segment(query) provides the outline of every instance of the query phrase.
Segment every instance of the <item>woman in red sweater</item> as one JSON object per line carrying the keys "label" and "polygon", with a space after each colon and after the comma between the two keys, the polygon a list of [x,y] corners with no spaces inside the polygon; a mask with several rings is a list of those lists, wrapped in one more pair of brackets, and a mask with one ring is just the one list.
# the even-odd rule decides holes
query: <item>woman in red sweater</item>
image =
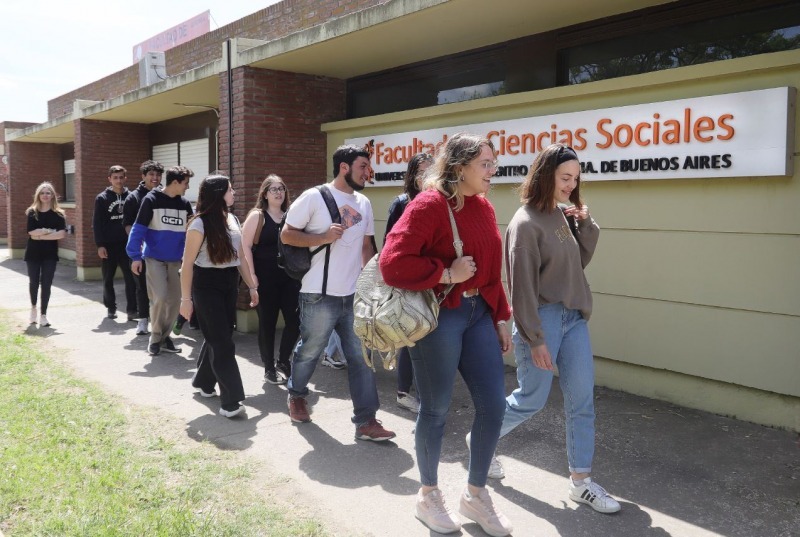
{"label": "woman in red sweater", "polygon": [[[460,499],[459,513],[480,524],[490,536],[508,535],[513,530],[507,518],[496,509],[485,487],[490,463],[498,439],[505,406],[502,353],[510,348],[510,336],[505,324],[511,314],[501,281],[502,245],[493,207],[483,195],[489,191],[496,166],[494,147],[486,138],[461,133],[448,140],[428,174],[424,191],[414,198],[387,237],[380,259],[380,268],[385,281],[392,286],[414,290],[434,289],[440,293],[449,283],[456,285],[441,304],[437,329],[409,349],[420,403],[415,435],[416,452],[422,485],[417,496],[416,517],[433,530],[442,533],[459,531],[461,524],[457,516],[449,510],[438,487],[438,466],[445,422],[451,399],[456,373],[460,372],[471,393],[475,406],[475,415],[471,435],[468,485]],[[448,208],[452,209],[463,246],[464,256],[457,259]]]}

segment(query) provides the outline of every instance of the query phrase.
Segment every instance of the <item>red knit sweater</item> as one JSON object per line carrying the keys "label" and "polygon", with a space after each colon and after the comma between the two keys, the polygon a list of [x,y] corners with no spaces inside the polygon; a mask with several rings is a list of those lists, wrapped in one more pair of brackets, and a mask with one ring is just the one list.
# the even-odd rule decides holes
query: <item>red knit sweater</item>
{"label": "red knit sweater", "polygon": [[[415,197],[388,235],[380,256],[380,269],[386,283],[392,286],[412,290],[434,289],[438,293],[446,286],[438,283],[444,270],[451,265],[456,256],[445,197],[437,191],[425,191]],[[464,208],[454,213],[465,256],[473,256],[478,270],[473,277],[464,282],[456,284],[441,306],[452,309],[460,306],[462,291],[477,288],[491,309],[494,322],[510,319],[511,313],[501,281],[502,253],[502,244],[493,207],[483,196],[465,196]]]}

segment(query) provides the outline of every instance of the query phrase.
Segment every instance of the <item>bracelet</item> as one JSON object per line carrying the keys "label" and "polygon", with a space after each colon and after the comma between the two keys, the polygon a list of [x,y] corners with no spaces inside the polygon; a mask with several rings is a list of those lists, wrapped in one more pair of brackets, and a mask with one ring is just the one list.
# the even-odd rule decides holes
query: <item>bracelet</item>
{"label": "bracelet", "polygon": [[501,321],[497,321],[496,325],[499,327],[499,326],[503,326],[507,324],[507,321],[503,320],[499,320]]}
{"label": "bracelet", "polygon": [[251,291],[257,291],[257,287],[249,287],[251,288],[247,288]]}
{"label": "bracelet", "polygon": [[185,298],[181,297],[180,301],[192,301],[192,300],[191,296],[190,298]]}

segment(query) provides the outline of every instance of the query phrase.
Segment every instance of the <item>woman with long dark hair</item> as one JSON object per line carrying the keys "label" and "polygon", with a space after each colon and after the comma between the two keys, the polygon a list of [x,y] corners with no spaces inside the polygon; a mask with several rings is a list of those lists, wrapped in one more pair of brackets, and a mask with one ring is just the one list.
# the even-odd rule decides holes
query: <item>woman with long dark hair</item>
{"label": "woman with long dark hair", "polygon": [[[517,210],[506,231],[506,266],[514,318],[513,338],[519,385],[508,398],[501,432],[501,438],[542,409],[546,403],[552,386],[554,366],[558,367],[566,417],[566,439],[568,466],[570,474],[569,497],[574,501],[587,504],[600,513],[613,513],[620,510],[620,504],[590,478],[595,442],[594,380],[593,357],[587,323],[592,312],[592,296],[584,271],[595,250],[600,231],[581,195],[581,166],[576,152],[565,144],[554,144],[539,152],[521,188],[522,207]],[[499,461],[494,459],[490,477],[503,477],[504,473]]]}
{"label": "woman with long dark hair", "polygon": [[46,315],[49,303],[52,284],[58,260],[58,240],[64,238],[66,231],[65,213],[59,206],[55,189],[51,182],[42,182],[35,190],[32,204],[26,209],[28,240],[24,256],[28,271],[31,308],[29,320],[30,324],[35,324],[37,320],[37,299],[41,285],[41,294],[39,327],[51,326]]}
{"label": "woman with long dark hair", "polygon": [[256,306],[259,301],[256,286],[242,249],[241,230],[238,220],[229,210],[233,203],[235,192],[228,177],[221,175],[210,175],[201,182],[196,214],[189,221],[181,270],[181,299],[180,312],[183,317],[189,319],[195,311],[204,338],[198,358],[197,367],[192,384],[204,398],[216,396],[215,385],[219,384],[221,403],[220,414],[230,419],[245,411],[241,403],[245,397],[241,376],[236,360],[233,333],[236,317],[236,303],[238,291],[238,273],[242,276],[250,291],[251,305]]}
{"label": "woman with long dark hair", "polygon": [[[269,174],[260,186],[256,203],[243,224],[243,251],[249,265],[254,271],[253,276],[261,299],[257,311],[259,320],[258,335],[259,352],[265,368],[264,380],[271,384],[286,384],[291,372],[291,354],[299,336],[298,298],[301,285],[277,265],[279,225],[291,202],[289,190],[282,178],[274,174]],[[277,360],[274,355],[276,326],[279,312],[283,315],[284,325]],[[260,221],[262,223],[257,242],[255,237]]]}
{"label": "woman with long dark hair", "polygon": [[[468,483],[460,498],[459,513],[478,523],[489,535],[502,536],[513,531],[510,522],[495,506],[485,486],[490,463],[499,435],[505,404],[503,353],[510,347],[510,336],[505,325],[511,314],[501,280],[502,244],[493,207],[484,195],[489,191],[496,170],[495,151],[490,141],[480,136],[461,133],[449,139],[426,175],[425,190],[412,201],[387,237],[380,259],[381,272],[387,285],[412,290],[435,289],[438,294],[450,284],[455,285],[441,303],[437,328],[409,349],[420,405],[415,434],[416,457],[422,485],[417,495],[415,516],[431,529],[443,534],[460,530],[461,522],[447,506],[438,485],[438,467],[447,416],[457,373],[461,374],[471,394],[475,409],[471,435]],[[450,218],[452,213],[463,247],[463,256],[459,258]]]}
{"label": "woman with long dark hair", "polygon": [[[404,181],[403,193],[395,198],[389,208],[384,241],[405,210],[408,203],[414,199],[421,191],[424,173],[433,164],[433,157],[428,153],[420,153],[413,156],[409,161]],[[411,360],[408,348],[402,347],[397,356],[397,395],[396,399],[398,406],[415,413],[419,413],[419,400],[410,394],[413,381],[413,373]]]}

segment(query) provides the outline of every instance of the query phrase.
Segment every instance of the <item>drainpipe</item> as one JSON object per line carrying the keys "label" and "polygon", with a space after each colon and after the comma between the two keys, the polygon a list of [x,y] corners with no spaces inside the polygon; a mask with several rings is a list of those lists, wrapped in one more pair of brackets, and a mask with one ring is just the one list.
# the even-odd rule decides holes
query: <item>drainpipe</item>
{"label": "drainpipe", "polygon": [[231,65],[232,55],[231,49],[232,47],[232,41],[229,37],[226,42],[227,64],[228,103],[228,121],[229,125],[228,136],[229,154],[228,171],[228,175],[233,181],[233,118],[234,114],[233,112],[232,63]]}

